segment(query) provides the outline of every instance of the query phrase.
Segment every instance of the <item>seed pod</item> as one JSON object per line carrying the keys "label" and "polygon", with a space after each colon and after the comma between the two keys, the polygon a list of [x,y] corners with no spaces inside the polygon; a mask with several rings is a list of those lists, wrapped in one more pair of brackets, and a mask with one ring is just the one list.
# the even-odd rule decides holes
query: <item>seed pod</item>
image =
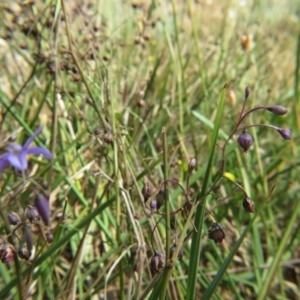
{"label": "seed pod", "polygon": [[152,189],[149,183],[147,183],[143,186],[142,190],[142,194],[144,197],[144,202],[148,202],[146,201],[151,197],[152,191]]}
{"label": "seed pod", "polygon": [[292,138],[292,132],[288,129],[284,129],[278,128],[277,130],[282,137],[283,138],[287,140],[291,140]]}
{"label": "seed pod", "polygon": [[26,246],[25,245],[21,247],[18,251],[18,256],[23,259],[28,260],[31,254],[31,252],[30,254]]}
{"label": "seed pod", "polygon": [[215,241],[216,244],[218,244],[222,242],[225,237],[225,233],[222,226],[218,223],[213,223],[211,227],[209,228],[208,235],[209,238]]}
{"label": "seed pod", "polygon": [[255,211],[255,205],[252,199],[248,197],[244,197],[246,198],[243,198],[243,206],[247,212],[252,213],[256,212]]}
{"label": "seed pod", "polygon": [[152,257],[150,261],[150,269],[153,276],[161,271],[164,267],[164,255],[160,253],[155,251],[155,253]]}
{"label": "seed pod", "polygon": [[12,225],[17,225],[19,224],[21,220],[20,216],[16,213],[14,212],[10,212],[8,215],[8,222]]}
{"label": "seed pod", "polygon": [[157,205],[157,209],[158,209],[164,204],[165,198],[165,192],[162,188],[156,196]]}
{"label": "seed pod", "polygon": [[40,194],[38,194],[35,199],[35,206],[39,213],[45,225],[49,225],[50,223],[50,211],[49,202],[44,195]]}
{"label": "seed pod", "polygon": [[[170,258],[172,257],[174,253],[177,246],[177,245],[178,244],[174,243],[171,248],[170,251]],[[182,247],[179,251],[177,256],[178,260],[181,260],[183,256],[183,250]]]}
{"label": "seed pod", "polygon": [[238,137],[238,142],[241,147],[244,151],[245,152],[247,152],[250,148],[253,143],[253,140],[250,134],[248,134],[246,130]]}
{"label": "seed pod", "polygon": [[33,223],[39,220],[40,218],[40,216],[36,208],[33,207],[28,205],[29,208],[27,214],[28,219],[30,223]]}
{"label": "seed pod", "polygon": [[271,112],[276,115],[284,115],[288,112],[287,108],[281,105],[276,105],[278,106],[273,106],[267,107],[267,110]]}
{"label": "seed pod", "polygon": [[189,166],[189,170],[190,172],[194,170],[196,166],[196,160],[194,157],[189,163],[188,168]]}
{"label": "seed pod", "polygon": [[53,239],[54,238],[52,233],[51,232],[47,232],[46,235],[47,242],[50,244],[52,243]]}

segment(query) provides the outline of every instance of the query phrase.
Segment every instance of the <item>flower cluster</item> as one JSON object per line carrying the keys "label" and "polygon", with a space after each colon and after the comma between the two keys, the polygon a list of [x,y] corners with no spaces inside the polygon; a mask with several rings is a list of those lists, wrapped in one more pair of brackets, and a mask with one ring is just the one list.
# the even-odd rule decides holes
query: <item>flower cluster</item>
{"label": "flower cluster", "polygon": [[[25,182],[26,189],[32,190],[35,196],[34,202],[34,206],[26,205],[25,209],[19,208],[18,212],[14,211],[10,211],[7,215],[7,221],[12,227],[13,236],[17,238],[17,240],[14,244],[14,246],[10,244],[3,238],[0,244],[0,258],[2,262],[7,263],[11,262],[17,256],[22,259],[29,260],[33,252],[34,244],[33,231],[36,232],[39,227],[39,232],[43,235],[48,243],[52,243],[53,237],[50,225],[50,218],[49,195],[45,187],[41,184],[34,186]],[[40,126],[26,141],[23,145],[12,142],[6,146],[6,152],[0,155],[0,175],[2,175],[5,169],[10,166],[23,174],[23,179],[26,180],[26,175],[25,171],[28,169],[29,163],[28,157],[31,155],[41,155],[47,159],[52,159],[53,155],[46,149],[41,147],[32,147],[31,145],[38,134],[42,132],[44,126]]]}

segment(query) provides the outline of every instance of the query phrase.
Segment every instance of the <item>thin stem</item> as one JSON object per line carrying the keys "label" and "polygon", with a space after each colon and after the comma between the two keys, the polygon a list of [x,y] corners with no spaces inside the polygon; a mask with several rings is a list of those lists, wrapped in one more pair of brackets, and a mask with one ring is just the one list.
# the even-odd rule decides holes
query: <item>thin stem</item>
{"label": "thin stem", "polygon": [[[166,261],[165,264],[167,267],[170,254],[170,245],[171,247],[170,240],[170,212],[169,197],[168,188],[166,184],[165,186],[165,211],[166,233],[166,248],[165,252],[166,258],[165,256]],[[167,182],[168,174],[168,151],[166,133],[166,129],[164,128],[162,129],[163,141],[163,152],[164,174],[164,181]],[[160,299],[165,299],[169,278],[169,270],[166,270],[166,272],[164,275],[162,284],[161,297]]]}

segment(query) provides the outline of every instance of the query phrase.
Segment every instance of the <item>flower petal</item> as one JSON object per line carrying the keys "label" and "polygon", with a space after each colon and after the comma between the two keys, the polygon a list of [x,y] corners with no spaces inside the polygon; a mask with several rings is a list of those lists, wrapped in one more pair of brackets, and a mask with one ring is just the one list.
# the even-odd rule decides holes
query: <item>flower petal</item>
{"label": "flower petal", "polygon": [[7,158],[7,153],[6,153],[0,156],[0,176],[1,176],[3,171],[9,164],[9,162]]}
{"label": "flower petal", "polygon": [[9,143],[7,146],[8,153],[9,152],[11,153],[14,154],[18,153],[22,151],[22,146],[16,143]]}
{"label": "flower petal", "polygon": [[23,149],[27,149],[29,146],[33,141],[38,134],[42,132],[43,128],[43,125],[42,125],[40,126],[39,126],[37,130],[29,137],[23,146]]}
{"label": "flower petal", "polygon": [[44,156],[45,158],[50,159],[54,156],[46,149],[41,147],[33,147],[26,150],[27,154],[33,154],[40,155],[40,154]]}
{"label": "flower petal", "polygon": [[21,151],[21,152],[16,154],[12,153],[9,153],[7,157],[8,162],[16,169],[20,171],[22,171],[26,170],[27,166],[26,151]]}

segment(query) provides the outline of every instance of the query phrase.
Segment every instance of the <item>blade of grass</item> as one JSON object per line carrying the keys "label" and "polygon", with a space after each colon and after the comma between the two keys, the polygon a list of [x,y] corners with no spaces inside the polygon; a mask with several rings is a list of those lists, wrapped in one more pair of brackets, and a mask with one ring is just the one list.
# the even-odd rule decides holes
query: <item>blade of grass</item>
{"label": "blade of grass", "polygon": [[[300,201],[298,201],[293,210],[293,213],[289,220],[287,227],[284,231],[284,234],[280,241],[280,243],[276,253],[272,262],[266,278],[257,298],[259,300],[267,299],[269,289],[271,289],[271,287],[272,281],[275,275],[275,273],[280,263],[280,260],[284,254],[289,240],[292,235],[292,232],[295,225],[296,220],[300,213]],[[299,195],[294,198],[298,199]]]}
{"label": "blade of grass", "polygon": [[202,228],[204,220],[206,199],[205,195],[207,191],[211,176],[211,171],[214,155],[214,153],[218,137],[220,124],[222,116],[224,103],[227,90],[227,85],[225,85],[222,90],[219,101],[215,124],[213,132],[212,137],[211,147],[206,171],[202,188],[200,193],[198,199],[203,199],[202,205],[197,207],[194,224],[197,230],[193,233],[192,240],[190,257],[189,264],[188,281],[187,290],[187,294],[186,299],[191,300],[195,300],[195,292],[197,280],[197,275],[200,256],[201,241],[202,233]]}

